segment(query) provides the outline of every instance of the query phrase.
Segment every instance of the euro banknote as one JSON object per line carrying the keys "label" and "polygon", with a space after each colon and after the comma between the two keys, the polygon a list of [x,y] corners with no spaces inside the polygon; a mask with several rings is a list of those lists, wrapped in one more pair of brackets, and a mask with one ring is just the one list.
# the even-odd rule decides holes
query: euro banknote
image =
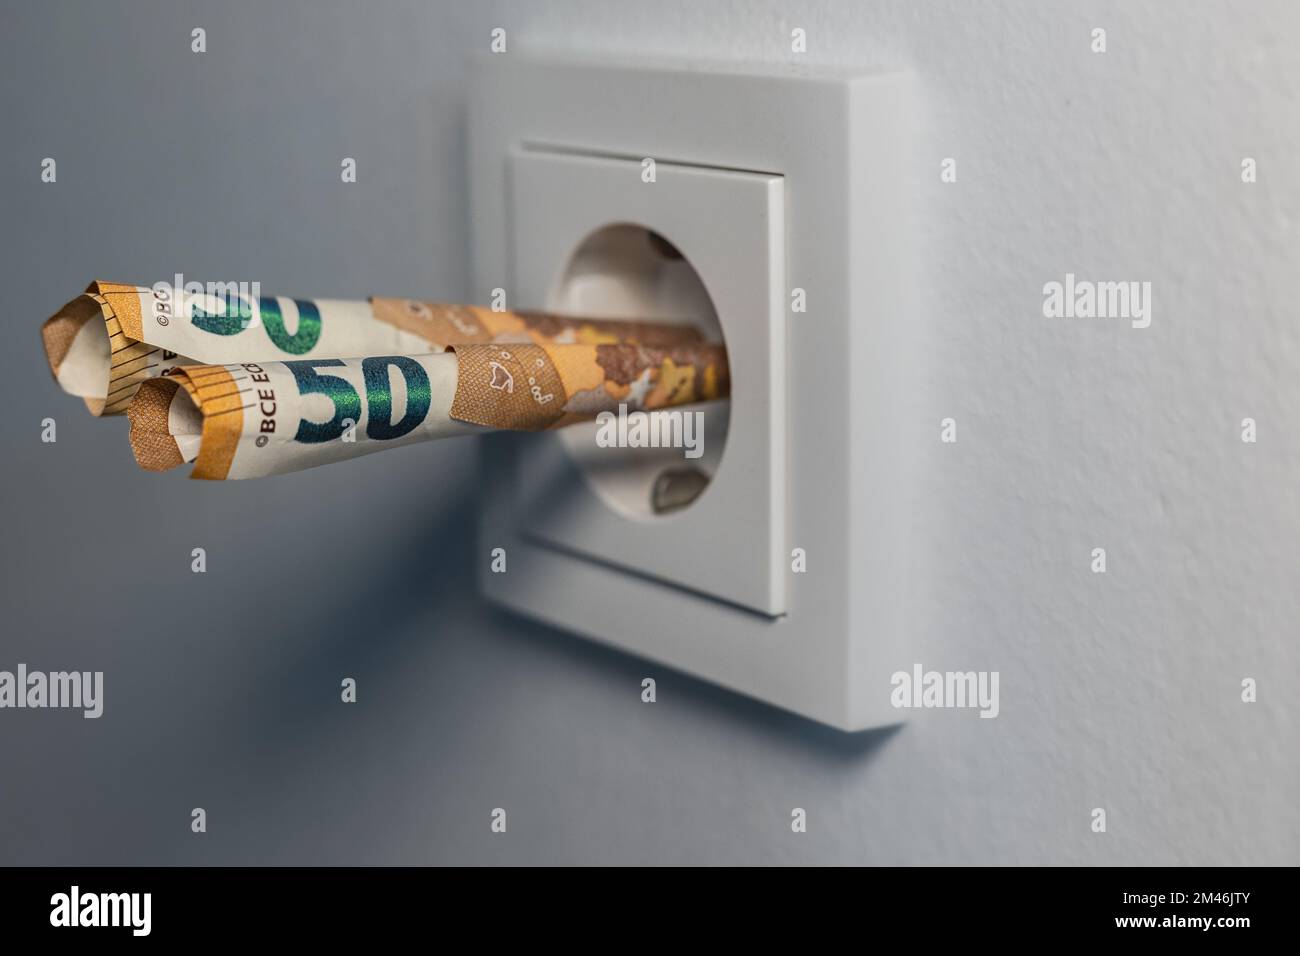
{"label": "euro banknote", "polygon": [[141,384],[184,366],[348,356],[426,354],[463,344],[502,342],[574,344],[636,343],[659,347],[703,341],[692,325],[567,317],[531,311],[500,311],[477,306],[378,297],[362,301],[261,296],[221,284],[192,291],[183,286],[144,287],[96,281],[44,323],[42,337],[51,372],[65,392],[81,397],[93,415],[123,414]]}
{"label": "euro banknote", "polygon": [[603,412],[652,411],[730,396],[730,379],[724,347],[717,345],[543,344],[528,343],[458,344],[441,353],[380,355],[362,358],[324,358],[182,366],[142,383],[129,406],[130,444],[140,467],[159,472],[193,461],[192,477],[215,480],[253,478],[300,470],[407,444],[499,429],[539,431],[597,418]]}

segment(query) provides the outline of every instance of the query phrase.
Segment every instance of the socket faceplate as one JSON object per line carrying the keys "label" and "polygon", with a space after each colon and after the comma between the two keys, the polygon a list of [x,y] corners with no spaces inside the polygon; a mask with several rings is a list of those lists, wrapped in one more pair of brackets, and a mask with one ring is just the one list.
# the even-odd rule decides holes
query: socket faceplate
{"label": "socket faceplate", "polygon": [[[906,77],[765,71],[668,64],[533,59],[484,55],[476,65],[470,137],[476,299],[505,287],[511,306],[544,307],[568,256],[588,231],[621,219],[661,231],[699,271],[725,331],[735,384],[726,449],[710,487],[686,510],[645,522],[622,515],[579,479],[558,477],[567,512],[538,496],[530,463],[545,463],[548,475],[561,476],[567,455],[557,435],[491,437],[485,440],[481,587],[486,595],[508,607],[849,731],[900,722],[890,702],[890,673],[911,667],[903,639],[902,574],[908,491],[897,398],[907,383],[903,209]],[[646,157],[670,173],[679,196],[636,177]],[[492,573],[487,554],[506,548],[507,572]],[[740,313],[764,304],[776,311],[764,322]],[[559,182],[578,208],[568,208],[547,188]],[[671,561],[674,523],[681,533],[680,561]],[[745,202],[723,198],[732,185]]]}
{"label": "socket faceplate", "polygon": [[[644,182],[642,160],[526,150],[512,156],[512,233],[514,269],[510,291],[524,307],[553,307],[553,291],[571,253],[587,237],[610,224],[631,223],[648,229],[671,242],[700,276],[720,322],[728,350],[735,415],[719,404],[697,408],[705,424],[702,460],[713,481],[688,508],[656,518],[649,507],[654,476],[666,468],[691,464],[678,448],[640,453],[598,447],[596,422],[516,442],[516,505],[519,529],[538,540],[773,617],[784,612],[785,339],[784,206],[780,177],[657,162],[654,182]],[[614,296],[596,306],[599,315],[625,308]]]}

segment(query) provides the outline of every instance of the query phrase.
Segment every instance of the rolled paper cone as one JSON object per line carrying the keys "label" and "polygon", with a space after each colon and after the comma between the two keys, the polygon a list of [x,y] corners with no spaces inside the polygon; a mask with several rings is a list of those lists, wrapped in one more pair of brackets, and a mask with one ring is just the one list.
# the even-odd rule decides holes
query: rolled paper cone
{"label": "rolled paper cone", "polygon": [[130,445],[140,467],[159,472],[193,460],[192,477],[218,480],[259,477],[304,469],[406,444],[495,430],[545,430],[631,410],[652,412],[730,397],[730,379],[724,347],[706,344],[660,347],[620,344],[464,344],[442,353],[182,367],[142,384],[129,407]]}
{"label": "rolled paper cone", "polygon": [[123,414],[141,384],[188,365],[297,360],[330,356],[427,354],[473,343],[594,344],[635,343],[656,346],[701,343],[701,333],[688,323],[574,317],[527,311],[497,311],[477,306],[378,297],[363,301],[262,296],[256,288],[216,283],[213,293],[191,292],[169,286],[144,287],[97,281],[43,323],[42,338],[50,370],[63,390],[82,398],[93,415]]}

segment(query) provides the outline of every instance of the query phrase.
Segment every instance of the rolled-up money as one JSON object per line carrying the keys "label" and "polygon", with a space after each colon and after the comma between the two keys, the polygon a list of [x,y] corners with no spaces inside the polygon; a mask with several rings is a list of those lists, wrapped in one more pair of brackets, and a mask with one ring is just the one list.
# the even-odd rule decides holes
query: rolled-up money
{"label": "rolled-up money", "polygon": [[211,292],[194,292],[163,284],[151,288],[96,281],[43,324],[42,336],[50,369],[63,390],[82,398],[93,415],[123,414],[140,385],[173,369],[190,365],[303,359],[308,357],[431,353],[461,344],[501,342],[566,343],[636,343],[660,347],[703,341],[695,327],[683,324],[575,318],[525,311],[496,311],[483,307],[377,297],[367,301],[315,300],[245,294],[224,286]]}
{"label": "rolled-up money", "polygon": [[316,359],[180,367],[142,384],[129,407],[131,447],[138,463],[147,470],[163,471],[193,460],[192,477],[217,480],[259,477],[304,469],[404,444],[496,429],[543,430],[597,417],[602,411],[650,410],[727,397],[731,386],[724,347],[704,344],[668,347],[522,343],[457,345],[452,352],[345,359]]}

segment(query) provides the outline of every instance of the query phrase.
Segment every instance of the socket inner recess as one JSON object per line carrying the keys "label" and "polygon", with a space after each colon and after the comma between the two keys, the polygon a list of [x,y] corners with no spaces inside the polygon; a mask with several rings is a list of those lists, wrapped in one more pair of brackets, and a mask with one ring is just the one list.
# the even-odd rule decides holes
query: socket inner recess
{"label": "socket inner recess", "polygon": [[[594,231],[579,244],[552,289],[547,308],[568,315],[678,322],[697,326],[709,342],[726,343],[714,306],[700,275],[669,238],[635,224],[616,222]],[[610,508],[638,520],[660,520],[686,512],[706,489],[720,462],[726,441],[730,403],[729,399],[680,407],[676,411],[696,417],[692,424],[701,455],[688,458],[681,447],[601,447],[598,442],[599,422],[584,423],[555,432],[589,485]]]}

